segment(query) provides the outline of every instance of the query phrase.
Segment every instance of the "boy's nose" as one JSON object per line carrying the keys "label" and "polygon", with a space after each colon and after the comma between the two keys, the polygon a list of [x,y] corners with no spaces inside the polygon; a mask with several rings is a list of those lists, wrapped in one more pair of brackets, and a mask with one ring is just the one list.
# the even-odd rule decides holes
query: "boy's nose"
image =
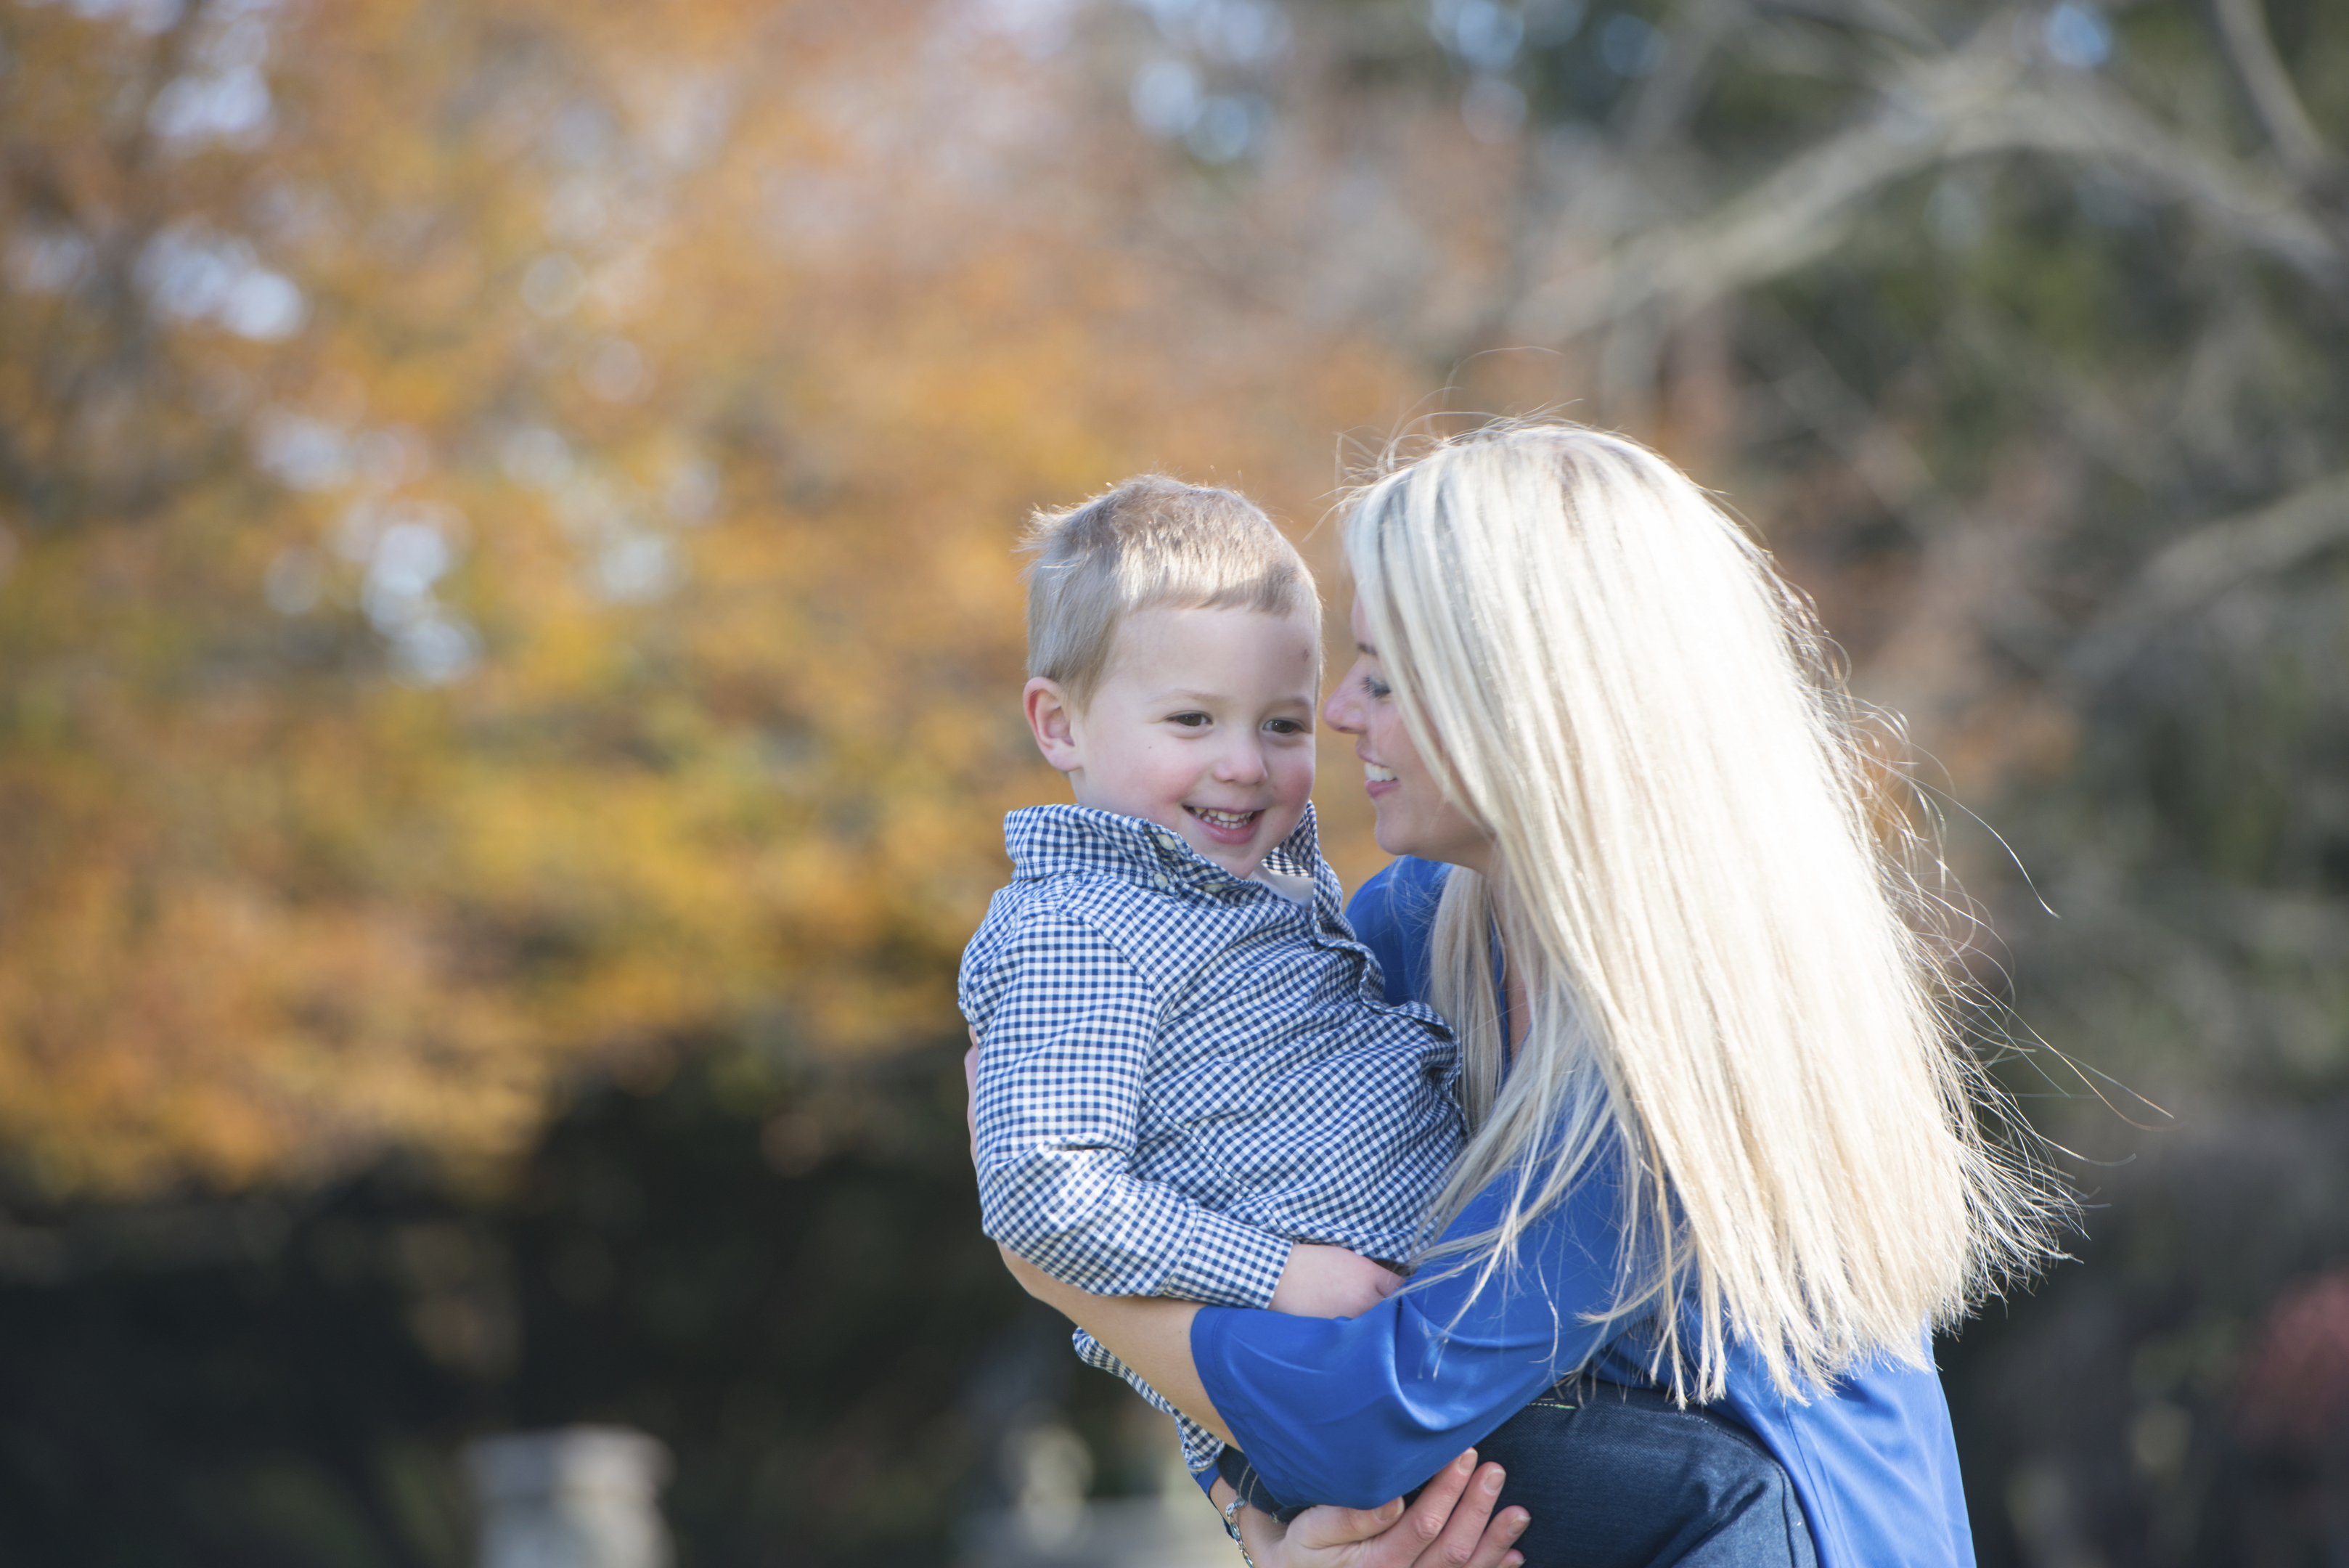
{"label": "boy's nose", "polygon": [[1268,772],[1260,745],[1252,739],[1227,748],[1221,753],[1216,773],[1218,782],[1239,784],[1254,784],[1261,781]]}

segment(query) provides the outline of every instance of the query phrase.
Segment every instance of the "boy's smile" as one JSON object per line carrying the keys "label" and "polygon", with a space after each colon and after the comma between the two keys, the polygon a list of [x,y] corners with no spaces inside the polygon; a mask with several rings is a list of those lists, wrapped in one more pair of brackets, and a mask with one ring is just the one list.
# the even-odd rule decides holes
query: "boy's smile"
{"label": "boy's smile", "polygon": [[1079,805],[1149,820],[1178,833],[1202,856],[1237,877],[1247,877],[1301,820],[1315,776],[1311,729],[1317,703],[1318,650],[1309,621],[1250,609],[1159,608],[1136,611],[1123,621],[1108,670],[1081,711],[1072,708],[1056,682],[1040,678],[1028,683],[1028,715],[1048,761],[1070,775]]}

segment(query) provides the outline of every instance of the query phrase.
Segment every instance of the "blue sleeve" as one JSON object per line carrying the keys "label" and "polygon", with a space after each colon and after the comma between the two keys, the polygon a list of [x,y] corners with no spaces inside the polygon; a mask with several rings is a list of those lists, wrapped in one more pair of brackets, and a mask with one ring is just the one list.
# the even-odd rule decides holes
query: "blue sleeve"
{"label": "blue sleeve", "polygon": [[[1444,1267],[1359,1318],[1330,1320],[1209,1306],[1194,1319],[1190,1346],[1205,1388],[1251,1462],[1282,1500],[1371,1507],[1419,1485],[1513,1415],[1541,1390],[1586,1363],[1622,1325],[1593,1325],[1581,1315],[1610,1303],[1617,1288],[1619,1193],[1611,1165],[1588,1174],[1569,1199],[1540,1217],[1521,1239],[1514,1268],[1503,1267],[1478,1291],[1475,1268],[1444,1277]],[[1470,1205],[1446,1235],[1475,1233],[1493,1225],[1513,1177],[1505,1177]]]}
{"label": "blue sleeve", "polygon": [[1378,959],[1384,983],[1384,1000],[1391,1004],[1427,1001],[1428,955],[1433,916],[1448,868],[1443,864],[1405,857],[1393,860],[1358,888],[1346,911],[1358,939]]}
{"label": "blue sleeve", "polygon": [[1774,1389],[1757,1357],[1743,1345],[1732,1345],[1726,1406],[1780,1460],[1795,1484],[1824,1568],[1971,1568],[1974,1559],[1956,1449],[1939,1376],[1931,1370],[1878,1358],[1837,1380],[1830,1394],[1797,1402]]}

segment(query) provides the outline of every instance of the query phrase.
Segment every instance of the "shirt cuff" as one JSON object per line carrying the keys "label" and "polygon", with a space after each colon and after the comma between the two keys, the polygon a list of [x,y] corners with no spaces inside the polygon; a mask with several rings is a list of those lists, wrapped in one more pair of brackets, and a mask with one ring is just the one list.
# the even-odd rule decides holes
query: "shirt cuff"
{"label": "shirt cuff", "polygon": [[1214,1211],[1200,1210],[1185,1244],[1174,1251],[1174,1262],[1167,1275],[1164,1294],[1220,1305],[1268,1306],[1286,1264],[1290,1246],[1288,1240]]}

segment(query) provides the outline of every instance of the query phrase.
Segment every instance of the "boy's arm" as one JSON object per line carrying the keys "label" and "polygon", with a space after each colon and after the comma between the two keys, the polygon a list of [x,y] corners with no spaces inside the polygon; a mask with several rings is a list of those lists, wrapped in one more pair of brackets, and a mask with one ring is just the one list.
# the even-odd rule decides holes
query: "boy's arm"
{"label": "boy's arm", "polygon": [[[1292,1241],[1268,1305],[1271,1310],[1303,1315],[1336,1317],[1358,1315],[1402,1286],[1402,1277],[1346,1248]],[[967,1118],[975,1164],[978,1144],[976,1107],[979,1039],[976,1027],[968,1031],[971,1044],[963,1059],[967,1094]],[[1147,1386],[1112,1357],[1106,1368],[1129,1378],[1148,1394]],[[1226,1298],[1213,1304],[1252,1304]],[[1186,1452],[1191,1446],[1186,1433]]]}
{"label": "boy's arm", "polygon": [[1155,992],[1112,944],[1088,925],[1057,911],[1036,908],[997,960],[987,987],[994,1002],[980,1032],[972,1114],[985,1233],[1058,1279],[1100,1295],[1168,1295],[1229,1305],[1268,1306],[1289,1258],[1288,1240],[1207,1209],[1173,1187],[1134,1178],[1142,1088],[1159,1023]]}

